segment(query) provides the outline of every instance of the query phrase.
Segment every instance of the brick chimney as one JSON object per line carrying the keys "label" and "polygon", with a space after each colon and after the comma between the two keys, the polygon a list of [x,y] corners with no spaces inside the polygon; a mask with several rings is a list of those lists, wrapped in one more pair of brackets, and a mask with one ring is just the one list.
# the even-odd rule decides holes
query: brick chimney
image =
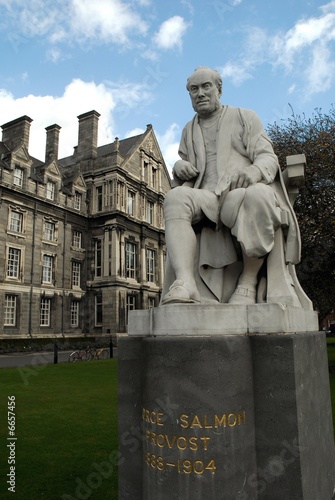
{"label": "brick chimney", "polygon": [[58,160],[59,135],[61,127],[57,124],[53,124],[45,128],[46,132],[46,142],[45,159],[45,163],[54,160]]}
{"label": "brick chimney", "polygon": [[2,140],[10,150],[14,149],[18,146],[23,144],[29,150],[29,145],[30,125],[33,120],[25,115],[21,117],[7,123],[1,126],[2,130]]}
{"label": "brick chimney", "polygon": [[98,127],[98,122],[100,114],[94,110],[83,114],[82,114],[77,117],[79,121],[78,142],[78,147],[76,152],[80,159],[84,159],[95,158],[97,155]]}

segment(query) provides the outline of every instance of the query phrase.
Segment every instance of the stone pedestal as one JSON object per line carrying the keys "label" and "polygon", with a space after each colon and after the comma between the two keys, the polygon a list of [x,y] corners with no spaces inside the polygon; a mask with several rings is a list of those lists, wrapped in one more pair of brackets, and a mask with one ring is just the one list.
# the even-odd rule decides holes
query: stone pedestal
{"label": "stone pedestal", "polygon": [[[133,332],[144,332],[145,323],[150,325],[146,336],[129,336],[119,340],[119,449],[123,458],[119,467],[119,500],[284,500],[331,500],[335,483],[333,432],[331,412],[326,345],[324,335],[320,332],[257,334],[210,334],[178,336],[174,334],[154,336],[155,328],[160,326],[149,311],[133,311],[131,323],[137,325]],[[164,315],[170,307],[158,308]],[[182,324],[187,318],[180,318]]]}

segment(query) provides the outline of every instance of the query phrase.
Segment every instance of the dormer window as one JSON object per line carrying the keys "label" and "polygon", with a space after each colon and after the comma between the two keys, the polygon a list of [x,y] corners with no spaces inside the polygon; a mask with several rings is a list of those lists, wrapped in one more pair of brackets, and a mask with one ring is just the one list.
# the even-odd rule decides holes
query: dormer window
{"label": "dormer window", "polygon": [[46,187],[46,198],[50,200],[55,200],[55,183],[51,181],[48,181]]}
{"label": "dormer window", "polygon": [[81,209],[81,205],[82,195],[77,191],[75,191],[74,198],[74,209],[75,209],[79,211]]}
{"label": "dormer window", "polygon": [[14,172],[14,177],[13,179],[14,185],[22,188],[23,186],[24,174],[24,170],[20,167],[17,165],[15,165]]}

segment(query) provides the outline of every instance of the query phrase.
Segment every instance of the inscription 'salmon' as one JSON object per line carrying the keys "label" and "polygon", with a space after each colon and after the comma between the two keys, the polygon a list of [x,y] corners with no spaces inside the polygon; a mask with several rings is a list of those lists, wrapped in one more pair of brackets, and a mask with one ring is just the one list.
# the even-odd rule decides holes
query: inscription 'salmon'
{"label": "inscription 'salmon'", "polygon": [[[170,459],[165,459],[163,456],[155,454],[158,450],[161,454],[165,451],[176,449],[182,451],[187,450],[193,452],[201,451],[206,452],[210,450],[210,440],[216,436],[203,435],[205,436],[167,434],[160,428],[164,426],[167,418],[163,412],[156,411],[151,409],[142,408],[142,418],[145,428],[145,441],[147,448],[144,455],[144,460],[147,466],[161,471],[175,468],[179,474],[203,474],[207,472],[214,474],[217,468],[214,458],[210,458],[205,460],[197,459],[193,457],[189,459],[179,459],[175,462]],[[189,415],[185,413],[180,414],[177,422],[180,428],[184,430],[188,434],[190,430],[196,431],[200,429],[206,429],[210,434],[210,429],[216,430],[222,428],[240,426],[246,424],[246,414],[245,409],[237,412],[218,413],[211,415]],[[148,424],[151,428],[147,428]]]}

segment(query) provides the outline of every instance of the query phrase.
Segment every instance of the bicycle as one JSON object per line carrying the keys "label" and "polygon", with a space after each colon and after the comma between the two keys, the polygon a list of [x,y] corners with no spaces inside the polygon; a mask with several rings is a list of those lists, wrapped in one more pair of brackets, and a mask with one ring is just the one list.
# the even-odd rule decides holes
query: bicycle
{"label": "bicycle", "polygon": [[95,350],[95,352],[93,352],[93,357],[90,359],[107,359],[109,356],[109,351],[107,348],[103,347]]}
{"label": "bicycle", "polygon": [[91,360],[93,356],[92,351],[90,347],[85,348],[87,349],[82,349],[72,352],[69,356],[69,357],[68,361],[71,362],[83,361],[87,361]]}

